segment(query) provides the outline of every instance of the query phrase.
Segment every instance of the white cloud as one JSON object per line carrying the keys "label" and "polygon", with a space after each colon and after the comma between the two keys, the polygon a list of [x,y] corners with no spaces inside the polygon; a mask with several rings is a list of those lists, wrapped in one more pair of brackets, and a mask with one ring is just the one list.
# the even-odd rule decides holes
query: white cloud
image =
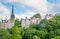
{"label": "white cloud", "polygon": [[[37,14],[37,12],[29,11],[27,12],[26,12],[22,14],[15,14],[16,18],[20,18],[18,19],[28,17],[29,18],[33,16],[35,14]],[[38,13],[41,15],[42,19],[43,19],[46,14],[47,13],[41,12],[43,13]]]}
{"label": "white cloud", "polygon": [[17,3],[21,4],[20,3],[24,5],[26,5],[33,8],[37,10],[37,12],[32,11],[28,11],[24,13],[19,15],[20,14],[16,14],[17,19],[18,18],[23,17],[21,18],[30,17],[36,13],[40,13],[42,16],[42,17],[47,13],[43,13],[45,12],[48,10],[47,6],[48,8],[47,1],[48,0],[5,0],[5,3],[15,3],[13,2]]}
{"label": "white cloud", "polygon": [[0,3],[0,19],[3,19],[8,18],[9,19],[10,12],[7,8],[7,7]]}
{"label": "white cloud", "polygon": [[28,11],[24,13],[19,15],[20,14],[16,14],[17,19],[18,18],[20,18],[23,17],[21,18],[30,17],[36,13],[40,13],[43,18],[45,14],[48,13],[55,13],[55,11],[57,7],[56,5],[58,4],[50,4],[46,1],[48,0],[5,0],[5,3],[15,3],[13,2],[18,3],[20,4],[21,2],[21,4],[29,6],[37,10],[37,12],[32,11]]}
{"label": "white cloud", "polygon": [[48,7],[48,13],[50,13],[55,14],[60,13],[60,0],[52,0],[52,3],[50,2],[47,3],[48,5],[47,9]]}
{"label": "white cloud", "polygon": [[21,3],[23,4],[31,7],[36,9],[40,11],[47,11],[47,0],[5,0],[7,4],[7,2],[14,3],[12,2]]}
{"label": "white cloud", "polygon": [[22,14],[15,14],[16,18],[23,18],[28,17],[29,18],[35,14],[37,13],[30,11],[29,11],[27,12],[26,12]]}
{"label": "white cloud", "polygon": [[35,8],[40,11],[46,11],[47,9],[47,4],[46,0],[25,0],[23,3],[34,8]]}

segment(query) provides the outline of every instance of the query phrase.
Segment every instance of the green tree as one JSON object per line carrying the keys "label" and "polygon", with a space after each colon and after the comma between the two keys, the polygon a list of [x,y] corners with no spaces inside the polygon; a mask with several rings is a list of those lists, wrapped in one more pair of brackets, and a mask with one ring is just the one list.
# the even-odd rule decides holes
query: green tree
{"label": "green tree", "polygon": [[21,29],[16,26],[12,28],[12,39],[22,39],[22,35],[21,32],[22,34],[22,29]]}
{"label": "green tree", "polygon": [[50,31],[48,35],[49,35],[49,39],[54,38],[56,35],[54,31]]}
{"label": "green tree", "polygon": [[41,39],[41,38],[35,35],[34,37],[33,35],[33,39]]}
{"label": "green tree", "polygon": [[46,39],[45,38],[47,34],[47,32],[46,31],[42,31],[41,29],[41,31],[37,30],[36,33],[36,35],[42,39]]}
{"label": "green tree", "polygon": [[33,35],[34,31],[33,29],[25,29],[24,32],[23,39],[33,39],[33,38],[34,33]]}
{"label": "green tree", "polygon": [[31,25],[30,23],[30,28],[34,28],[36,24],[32,23]]}
{"label": "green tree", "polygon": [[20,22],[18,18],[17,20],[16,18],[14,26],[22,27],[20,26],[22,26],[21,23],[21,19]]}
{"label": "green tree", "polygon": [[56,29],[55,32],[56,36],[60,36],[60,29]]}
{"label": "green tree", "polygon": [[0,39],[11,39],[12,35],[6,30],[4,29],[0,29]]}
{"label": "green tree", "polygon": [[51,38],[52,39],[60,39],[60,36],[55,36],[57,37]]}
{"label": "green tree", "polygon": [[32,16],[34,17],[38,18],[37,17],[41,18],[41,15],[38,13]]}

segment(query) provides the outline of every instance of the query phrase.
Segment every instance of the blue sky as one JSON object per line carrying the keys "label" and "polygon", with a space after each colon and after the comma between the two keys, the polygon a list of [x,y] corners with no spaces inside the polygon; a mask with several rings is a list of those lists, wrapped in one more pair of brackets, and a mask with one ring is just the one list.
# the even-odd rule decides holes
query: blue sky
{"label": "blue sky", "polygon": [[45,15],[45,14],[49,14],[49,13],[53,14],[60,13],[60,0],[0,0],[0,19],[5,18],[3,19],[8,18],[10,18],[11,13],[12,9],[11,11],[12,7],[13,4],[14,6],[14,13],[17,19],[18,18],[23,18],[28,17],[29,18],[35,14],[38,13],[40,13],[43,18]]}

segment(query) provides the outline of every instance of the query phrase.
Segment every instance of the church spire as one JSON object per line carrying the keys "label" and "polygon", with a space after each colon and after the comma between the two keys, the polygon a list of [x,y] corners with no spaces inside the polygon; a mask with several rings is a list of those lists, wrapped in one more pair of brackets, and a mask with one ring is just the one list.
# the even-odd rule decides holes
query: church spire
{"label": "church spire", "polygon": [[12,14],[14,14],[14,5],[12,5]]}
{"label": "church spire", "polygon": [[14,5],[12,5],[12,9],[11,20],[14,20],[15,19],[14,10]]}

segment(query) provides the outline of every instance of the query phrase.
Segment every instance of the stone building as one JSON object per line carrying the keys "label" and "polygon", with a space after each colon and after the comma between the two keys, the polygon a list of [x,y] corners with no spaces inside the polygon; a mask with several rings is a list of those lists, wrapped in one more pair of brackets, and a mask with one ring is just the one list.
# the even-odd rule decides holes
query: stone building
{"label": "stone building", "polygon": [[45,19],[49,20],[50,19],[54,17],[52,14],[46,14],[45,17]]}
{"label": "stone building", "polygon": [[24,19],[22,19],[22,27],[29,27],[31,23],[31,19],[28,19],[27,17]]}
{"label": "stone building", "polygon": [[22,19],[22,27],[26,27],[26,28],[30,26],[30,24],[34,24],[32,23],[36,24],[39,24],[40,22],[40,18],[38,16],[37,18],[35,17],[30,18],[30,19],[26,17],[25,19]]}
{"label": "stone building", "polygon": [[5,19],[0,19],[0,28],[4,28],[4,29],[8,28],[12,28],[14,26],[15,20],[14,10],[14,6],[12,6],[12,13],[9,20]]}
{"label": "stone building", "polygon": [[31,23],[38,24],[39,24],[41,19],[38,17],[32,17],[31,19]]}

